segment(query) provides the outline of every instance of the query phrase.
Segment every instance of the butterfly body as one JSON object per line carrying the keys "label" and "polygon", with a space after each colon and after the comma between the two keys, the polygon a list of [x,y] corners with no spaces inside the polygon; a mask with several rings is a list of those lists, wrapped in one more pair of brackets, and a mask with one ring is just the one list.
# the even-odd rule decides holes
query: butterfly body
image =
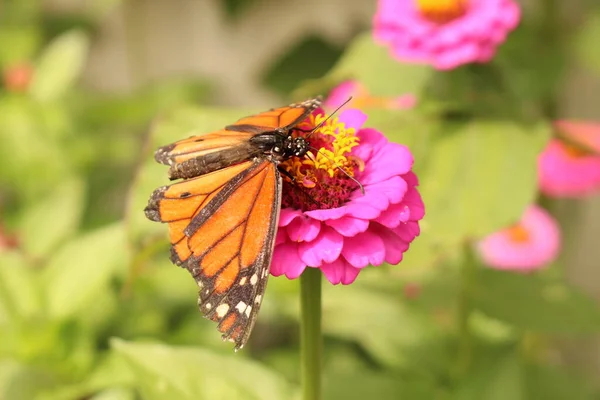
{"label": "butterfly body", "polygon": [[160,148],[155,153],[155,161],[169,166],[169,178],[178,182],[155,189],[144,212],[150,220],[168,223],[172,262],[187,269],[195,279],[199,287],[199,306],[204,316],[218,323],[224,339],[234,341],[238,350],[246,343],[254,325],[267,283],[281,204],[282,180],[277,168],[279,162],[288,158],[305,156],[309,146],[304,138],[292,135],[294,128],[321,104],[318,98],[244,118],[218,131],[188,138]]}

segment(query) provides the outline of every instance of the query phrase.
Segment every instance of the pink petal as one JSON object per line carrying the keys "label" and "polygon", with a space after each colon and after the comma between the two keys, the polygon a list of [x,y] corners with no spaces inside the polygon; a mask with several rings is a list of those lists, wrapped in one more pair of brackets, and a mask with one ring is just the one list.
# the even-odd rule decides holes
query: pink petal
{"label": "pink petal", "polygon": [[280,212],[279,221],[278,226],[281,227],[287,226],[289,224],[297,217],[303,214],[300,210],[296,210],[289,208],[282,208]]}
{"label": "pink petal", "polygon": [[329,95],[322,105],[327,108],[332,110],[342,105],[349,97],[353,95],[358,85],[356,81],[349,80],[341,83],[330,91]]}
{"label": "pink petal", "polygon": [[314,241],[308,242],[301,242],[298,246],[298,254],[305,265],[313,267],[319,267],[323,262],[330,263],[336,260],[341,253],[344,242],[344,238],[332,229],[327,227],[322,227],[321,231]]}
{"label": "pink petal", "polygon": [[286,234],[285,228],[282,228],[277,230],[275,244],[276,246],[283,243],[287,242],[288,237],[287,236],[287,232]]}
{"label": "pink petal", "polygon": [[353,267],[346,262],[342,259],[339,259],[331,263],[323,264],[320,269],[326,277],[331,283],[335,285],[341,283],[345,285],[353,283],[357,276],[360,271],[360,269]]}
{"label": "pink petal", "polygon": [[359,233],[367,230],[369,226],[369,221],[357,218],[349,217],[343,217],[338,219],[325,221],[327,225],[335,229],[337,232],[346,237],[354,236]]}
{"label": "pink petal", "polygon": [[403,202],[401,203],[392,205],[379,216],[375,221],[388,228],[394,228],[400,225],[400,223],[406,222],[410,219],[411,213],[409,207]]}
{"label": "pink petal", "polygon": [[394,143],[387,143],[384,148],[380,149],[373,154],[368,164],[365,165],[365,170],[356,176],[363,185],[384,181],[392,177],[405,174],[411,170],[414,161],[409,149],[406,146]]}
{"label": "pink petal", "polygon": [[346,206],[331,209],[327,209],[308,211],[304,214],[319,221],[325,221],[331,219],[337,219],[343,217],[346,213]]}
{"label": "pink petal", "polygon": [[284,275],[290,279],[294,279],[300,276],[300,275],[304,270],[306,266],[299,257],[297,245],[293,243],[286,243],[279,245],[275,248],[271,264],[270,273],[274,276],[279,276]]}
{"label": "pink petal", "polygon": [[353,267],[359,268],[363,268],[370,264],[375,265],[379,265],[384,262],[385,254],[385,249],[384,242],[379,236],[372,232],[366,231],[355,236],[345,239],[342,255]]}
{"label": "pink petal", "polygon": [[358,109],[344,109],[340,114],[339,118],[339,122],[344,123],[347,128],[353,128],[357,131],[362,127],[367,119],[368,118],[366,114]]}
{"label": "pink petal", "polygon": [[403,253],[407,251],[409,247],[409,243],[403,240],[392,231],[377,225],[378,224],[373,224],[372,230],[383,240],[385,249],[385,261],[390,264],[394,265],[399,263],[403,257]]}
{"label": "pink petal", "polygon": [[295,242],[312,241],[317,236],[320,231],[321,223],[317,220],[308,217],[304,215],[301,215],[290,222],[286,229],[289,239]]}
{"label": "pink petal", "polygon": [[514,239],[508,229],[497,232],[488,236],[479,242],[478,249],[483,261],[489,266],[501,269],[524,270],[532,270],[545,267],[557,257],[560,250],[561,237],[558,225],[551,215],[537,205],[533,205],[526,210],[519,224],[528,233],[524,241]]}

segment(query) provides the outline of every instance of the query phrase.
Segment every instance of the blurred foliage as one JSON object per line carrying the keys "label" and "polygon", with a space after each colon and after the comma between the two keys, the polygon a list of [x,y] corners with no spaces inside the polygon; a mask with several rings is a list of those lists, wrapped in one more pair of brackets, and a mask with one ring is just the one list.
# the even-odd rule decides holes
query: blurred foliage
{"label": "blurred foliage", "polygon": [[[150,157],[156,147],[190,135],[210,131],[257,110],[208,107],[212,86],[205,80],[167,79],[122,95],[97,94],[79,83],[99,16],[119,2],[93,1],[82,15],[48,15],[35,0],[3,1],[0,29],[0,61],[4,84],[0,92],[0,398],[53,400],[214,399],[293,399],[299,396],[297,328],[299,311],[297,283],[272,277],[249,348],[235,354],[220,339],[213,324],[201,318],[196,306],[197,287],[187,272],[170,266],[165,226],[147,221],[142,211],[152,190],[167,183],[165,168]],[[311,35],[275,62],[263,79],[270,88],[297,98],[325,92],[344,79],[359,79],[375,97],[414,93],[420,105],[412,110],[368,110],[369,124],[411,148],[427,212],[422,231],[400,266],[384,266],[364,272],[353,286],[324,287],[325,372],[324,389],[326,399],[566,399],[597,399],[600,394],[597,382],[563,365],[555,356],[555,341],[562,337],[594,334],[600,332],[600,311],[596,302],[563,279],[559,263],[536,275],[513,274],[485,269],[470,253],[470,242],[512,223],[536,197],[536,158],[549,136],[554,99],[571,56],[600,76],[599,18],[591,13],[575,34],[544,36],[556,21],[524,21],[490,65],[465,67],[444,75],[425,67],[398,63],[372,41],[369,33],[361,34],[343,48]],[[234,21],[260,3],[229,0],[222,4]]]}

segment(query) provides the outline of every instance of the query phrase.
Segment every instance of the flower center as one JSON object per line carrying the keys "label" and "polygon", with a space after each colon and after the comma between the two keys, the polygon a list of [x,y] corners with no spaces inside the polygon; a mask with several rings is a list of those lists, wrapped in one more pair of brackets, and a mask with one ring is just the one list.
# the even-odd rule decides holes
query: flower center
{"label": "flower center", "polygon": [[565,152],[568,157],[575,159],[582,158],[590,155],[589,154],[589,153],[584,150],[580,147],[567,143],[562,142],[562,145]]}
{"label": "flower center", "polygon": [[353,179],[356,169],[362,170],[364,166],[363,161],[350,154],[352,148],[360,144],[355,129],[347,127],[336,118],[328,118],[323,114],[312,115],[304,122],[297,127],[308,132],[323,123],[318,129],[308,133],[296,130],[297,134],[306,138],[312,149],[303,157],[293,157],[281,162],[280,167],[284,169],[294,180],[284,176],[284,186],[281,206],[304,210],[327,209],[339,207],[349,200],[350,196],[360,185]]}
{"label": "flower center", "polygon": [[525,243],[529,241],[530,237],[530,235],[528,231],[521,224],[517,224],[508,229],[508,234],[511,240],[512,241],[516,243]]}
{"label": "flower center", "polygon": [[469,4],[469,0],[416,0],[418,9],[423,17],[432,22],[439,24],[445,24],[462,16],[467,12]]}

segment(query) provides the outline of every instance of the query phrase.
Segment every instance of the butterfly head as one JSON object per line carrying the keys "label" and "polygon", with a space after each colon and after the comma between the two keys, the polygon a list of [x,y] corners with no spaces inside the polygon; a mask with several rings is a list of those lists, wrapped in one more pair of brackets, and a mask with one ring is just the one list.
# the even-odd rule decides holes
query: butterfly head
{"label": "butterfly head", "polygon": [[309,144],[307,140],[303,137],[293,137],[290,135],[288,135],[278,144],[273,147],[271,151],[272,153],[277,159],[282,160],[288,159],[292,157],[302,157],[308,152],[309,148]]}

